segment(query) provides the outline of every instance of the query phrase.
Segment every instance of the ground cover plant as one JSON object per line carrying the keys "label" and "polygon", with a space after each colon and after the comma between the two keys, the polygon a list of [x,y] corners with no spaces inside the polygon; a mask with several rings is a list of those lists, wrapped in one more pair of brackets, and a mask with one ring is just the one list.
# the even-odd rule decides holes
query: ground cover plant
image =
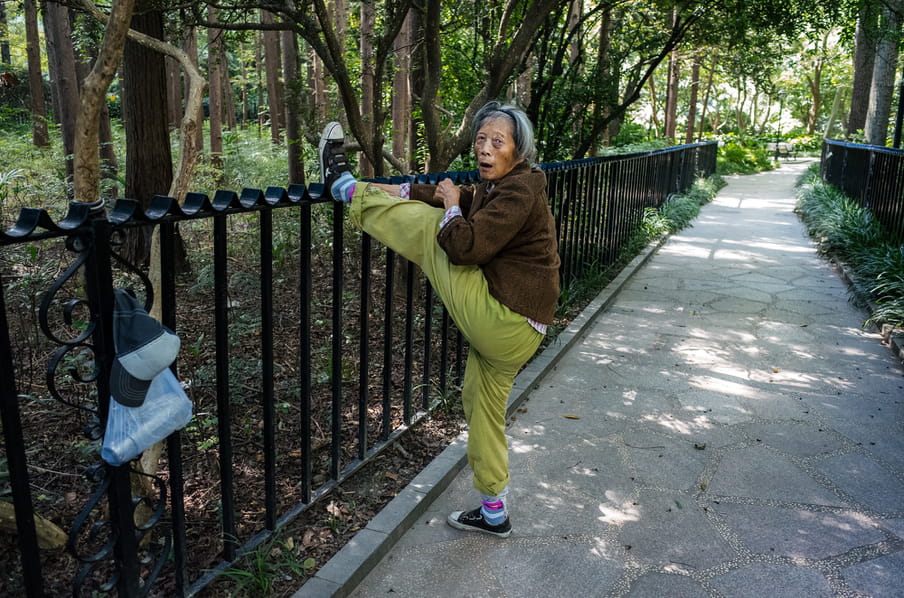
{"label": "ground cover plant", "polygon": [[868,208],[863,207],[836,188],[822,181],[816,164],[805,176],[799,190],[796,211],[823,254],[847,266],[853,274],[857,288],[872,305],[871,314],[864,324],[888,325],[899,330],[904,324],[904,245],[887,234]]}

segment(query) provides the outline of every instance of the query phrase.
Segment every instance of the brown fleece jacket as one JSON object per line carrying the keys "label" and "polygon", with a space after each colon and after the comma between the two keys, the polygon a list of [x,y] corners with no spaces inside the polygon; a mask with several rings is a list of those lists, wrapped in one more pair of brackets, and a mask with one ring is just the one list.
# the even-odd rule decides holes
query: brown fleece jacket
{"label": "brown fleece jacket", "polygon": [[[478,265],[482,268],[492,296],[514,311],[542,323],[552,324],[559,293],[559,267],[555,223],[547,201],[545,172],[522,162],[493,186],[488,193],[488,182],[484,181],[474,186],[461,186],[460,202],[463,216],[454,218],[441,229],[436,238],[452,263],[460,265]],[[411,188],[411,198],[442,208],[442,202],[434,198],[435,186],[415,184]]]}

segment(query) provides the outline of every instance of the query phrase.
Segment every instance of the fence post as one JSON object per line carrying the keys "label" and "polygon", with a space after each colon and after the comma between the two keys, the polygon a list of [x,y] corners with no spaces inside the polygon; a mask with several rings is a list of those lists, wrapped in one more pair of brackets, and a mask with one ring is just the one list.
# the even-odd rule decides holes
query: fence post
{"label": "fence post", "polygon": [[38,543],[27,466],[27,462],[18,401],[18,394],[14,378],[12,374],[15,370],[12,355],[3,288],[0,284],[0,368],[5,374],[0,377],[0,417],[4,434],[6,457],[12,491],[13,504],[16,518],[17,536],[23,573],[23,584],[29,598],[38,598],[44,595]]}

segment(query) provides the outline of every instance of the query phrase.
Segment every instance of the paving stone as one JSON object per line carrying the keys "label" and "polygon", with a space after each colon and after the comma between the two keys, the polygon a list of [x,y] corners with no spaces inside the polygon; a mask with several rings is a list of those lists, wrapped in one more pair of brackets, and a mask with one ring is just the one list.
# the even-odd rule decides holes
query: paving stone
{"label": "paving stone", "polygon": [[726,524],[753,553],[769,556],[782,556],[797,559],[819,560],[843,554],[858,547],[870,545],[884,540],[884,535],[871,517],[853,512],[824,512],[723,502],[709,506],[724,520]]}
{"label": "paving stone", "polygon": [[626,595],[627,598],[662,598],[666,596],[670,598],[707,598],[711,595],[696,580],[684,575],[660,573],[649,573],[642,576],[633,583],[630,590]]}
{"label": "paving stone", "polygon": [[695,487],[706,463],[705,443],[696,445],[704,450],[695,449],[695,443],[690,438],[686,440],[674,439],[657,434],[639,432],[625,434],[625,445],[628,457],[636,472],[636,481],[642,485],[681,490],[689,490]]}
{"label": "paving stone", "polygon": [[761,598],[767,596],[771,598],[829,598],[836,596],[827,580],[818,571],[804,567],[758,563],[747,566],[713,578],[710,582],[722,595],[734,598]]}
{"label": "paving stone", "polygon": [[[623,564],[612,552],[615,548],[600,540],[582,538],[575,541],[540,540],[522,543],[508,543],[493,551],[491,563],[495,577],[502,589],[500,594],[485,593],[481,596],[499,595],[514,598],[536,598],[542,596],[589,596],[598,595],[599,590],[610,585],[620,576]],[[461,595],[457,593],[448,593],[444,596]]]}
{"label": "paving stone", "polygon": [[750,438],[783,452],[803,457],[810,457],[828,453],[842,448],[843,443],[838,437],[816,424],[764,423],[753,423],[745,426],[745,431]]}
{"label": "paving stone", "polygon": [[899,552],[880,557],[842,569],[841,573],[848,586],[864,595],[874,598],[900,598],[904,593],[904,553]]}
{"label": "paving stone", "polygon": [[817,464],[817,469],[824,473],[843,490],[860,502],[882,512],[897,513],[904,512],[904,485],[887,471],[870,459],[860,454],[848,454],[827,459]]}
{"label": "paving stone", "polygon": [[631,556],[641,562],[661,566],[679,562],[690,568],[701,569],[715,566],[736,556],[733,549],[715,530],[700,507],[686,493],[643,491],[634,506],[634,512],[623,521],[618,540],[621,545],[630,546]]}
{"label": "paving stone", "polygon": [[711,494],[776,500],[819,505],[844,506],[841,500],[832,492],[822,487],[805,472],[785,457],[762,447],[749,447],[730,452],[723,457],[706,491]]}

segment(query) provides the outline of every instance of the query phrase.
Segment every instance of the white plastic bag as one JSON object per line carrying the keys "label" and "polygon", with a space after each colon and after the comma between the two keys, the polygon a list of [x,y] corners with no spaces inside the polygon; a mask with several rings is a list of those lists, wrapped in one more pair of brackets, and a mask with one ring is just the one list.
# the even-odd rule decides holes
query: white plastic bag
{"label": "white plastic bag", "polygon": [[101,453],[101,457],[109,464],[119,466],[133,459],[155,443],[168,437],[172,432],[187,425],[192,416],[192,404],[171,370],[167,368],[153,379],[143,405],[136,407],[125,407],[111,397],[109,411]]}

